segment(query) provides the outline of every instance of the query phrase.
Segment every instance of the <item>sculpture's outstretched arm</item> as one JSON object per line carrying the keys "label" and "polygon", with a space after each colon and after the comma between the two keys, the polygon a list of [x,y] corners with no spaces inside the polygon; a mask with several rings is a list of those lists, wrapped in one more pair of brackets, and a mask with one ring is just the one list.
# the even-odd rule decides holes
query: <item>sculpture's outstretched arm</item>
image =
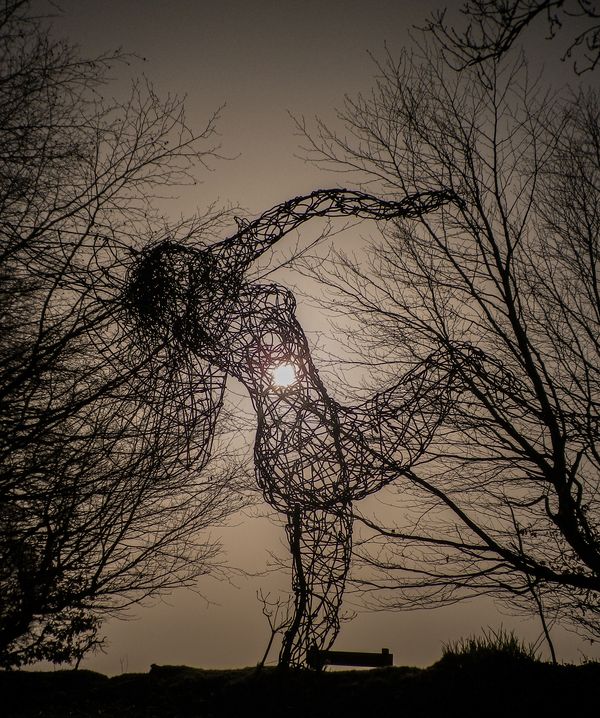
{"label": "sculpture's outstretched arm", "polygon": [[210,247],[209,251],[217,260],[220,266],[233,274],[243,273],[251,263],[285,235],[310,219],[316,217],[355,217],[379,220],[419,217],[455,199],[454,194],[447,190],[417,192],[397,201],[384,200],[362,192],[336,188],[316,190],[307,195],[296,197],[274,207],[242,227],[236,234]]}

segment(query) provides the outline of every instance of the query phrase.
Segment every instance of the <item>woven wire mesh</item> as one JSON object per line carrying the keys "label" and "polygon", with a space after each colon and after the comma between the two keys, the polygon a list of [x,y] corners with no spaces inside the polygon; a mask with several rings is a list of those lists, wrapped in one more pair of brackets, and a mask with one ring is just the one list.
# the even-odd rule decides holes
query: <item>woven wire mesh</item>
{"label": "woven wire mesh", "polygon": [[[142,352],[168,352],[177,359],[196,357],[197,385],[203,384],[207,452],[226,375],[232,375],[246,387],[257,416],[254,456],[256,481],[269,505],[287,517],[287,535],[292,558],[292,586],[296,609],[283,640],[280,664],[304,666],[308,648],[329,649],[339,632],[339,613],[352,553],[352,502],[380,489],[406,471],[422,451],[441,414],[449,378],[440,358],[433,357],[401,378],[394,386],[355,407],[343,407],[330,397],[311,358],[306,337],[295,315],[296,303],[292,292],[279,285],[247,281],[243,274],[255,259],[291,230],[313,217],[355,216],[383,220],[419,216],[452,199],[446,192],[421,193],[393,203],[360,193],[337,189],[317,191],[274,207],[253,222],[244,223],[235,235],[209,247],[193,248],[166,239],[142,250],[127,279],[124,300],[135,325],[135,339]],[[293,375],[284,387],[277,382],[275,371],[282,366],[292,367]],[[171,386],[167,401],[184,405],[188,401],[183,381],[179,395]],[[195,431],[202,431],[202,421],[195,419]]]}

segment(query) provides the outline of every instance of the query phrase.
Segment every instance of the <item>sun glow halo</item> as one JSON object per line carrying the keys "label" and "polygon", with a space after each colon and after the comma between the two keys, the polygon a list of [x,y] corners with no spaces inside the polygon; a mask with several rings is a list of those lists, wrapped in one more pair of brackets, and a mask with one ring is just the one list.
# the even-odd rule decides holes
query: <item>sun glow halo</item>
{"label": "sun glow halo", "polygon": [[296,367],[292,364],[281,364],[271,370],[273,384],[278,387],[286,387],[296,383]]}

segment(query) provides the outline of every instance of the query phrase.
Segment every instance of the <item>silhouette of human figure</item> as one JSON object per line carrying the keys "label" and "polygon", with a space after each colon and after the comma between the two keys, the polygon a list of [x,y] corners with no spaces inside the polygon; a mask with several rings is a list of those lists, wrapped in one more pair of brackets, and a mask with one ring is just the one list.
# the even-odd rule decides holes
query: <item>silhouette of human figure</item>
{"label": "silhouette of human figure", "polygon": [[[244,280],[244,273],[254,260],[291,230],[314,216],[355,216],[386,220],[398,217],[416,217],[451,199],[445,192],[418,193],[398,202],[384,201],[362,193],[336,189],[318,191],[274,207],[252,222],[238,222],[238,233],[221,242],[197,249],[167,239],[142,251],[127,281],[127,301],[138,323],[147,334],[179,351],[201,357],[211,369],[205,379],[221,389],[227,374],[237,378],[247,390],[257,417],[254,456],[256,480],[268,504],[287,517],[287,534],[293,561],[292,585],[296,607],[280,653],[280,665],[304,665],[309,647],[330,648],[339,630],[339,611],[352,551],[352,502],[380,489],[410,465],[421,452],[447,385],[447,377],[440,361],[429,361],[401,378],[396,385],[356,407],[343,407],[330,397],[314,365],[305,334],[296,318],[296,301],[291,291],[277,284],[266,284]],[[212,402],[208,419],[213,427],[220,402]],[[289,375],[283,383],[276,377],[283,367]]]}

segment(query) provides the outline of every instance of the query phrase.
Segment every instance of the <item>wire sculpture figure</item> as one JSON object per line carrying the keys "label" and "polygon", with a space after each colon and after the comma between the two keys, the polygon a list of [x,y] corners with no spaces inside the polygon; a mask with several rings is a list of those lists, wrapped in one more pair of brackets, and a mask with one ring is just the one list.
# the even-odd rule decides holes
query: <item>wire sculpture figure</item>
{"label": "wire sculpture figure", "polygon": [[296,303],[293,293],[280,285],[245,280],[244,274],[253,261],[293,229],[311,218],[350,216],[383,220],[418,217],[453,199],[447,192],[422,192],[396,202],[384,200],[359,192],[330,188],[277,205],[252,222],[238,222],[238,233],[220,242],[196,249],[167,239],[143,249],[129,273],[125,291],[126,304],[135,321],[137,345],[151,352],[165,347],[176,356],[195,357],[196,384],[203,383],[206,454],[210,452],[211,431],[214,426],[228,374],[239,380],[247,390],[258,419],[254,447],[255,478],[268,504],[287,517],[287,536],[292,557],[292,588],[295,602],[293,618],[284,636],[278,663],[284,666],[305,666],[308,648],[330,649],[339,631],[339,612],[352,552],[353,502],[373,493],[405,472],[422,452],[442,414],[449,383],[448,371],[440,357],[432,357],[399,379],[395,385],[355,407],[344,407],[330,397],[311,358],[307,339],[295,315]]}

